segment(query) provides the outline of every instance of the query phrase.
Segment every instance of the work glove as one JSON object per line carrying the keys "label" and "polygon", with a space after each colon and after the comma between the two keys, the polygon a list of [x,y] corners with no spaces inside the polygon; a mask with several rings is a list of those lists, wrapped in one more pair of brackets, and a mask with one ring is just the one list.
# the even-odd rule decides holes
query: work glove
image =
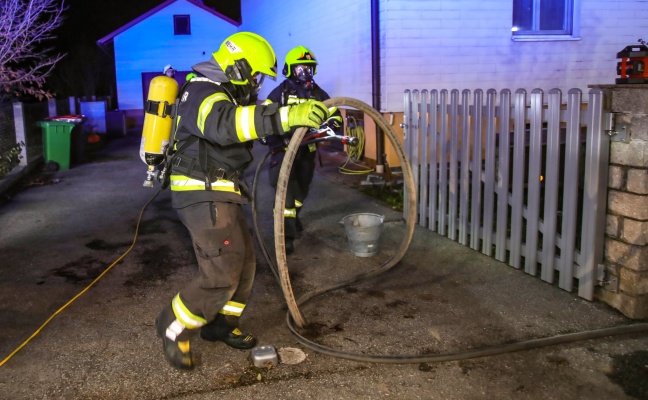
{"label": "work glove", "polygon": [[[328,118],[329,114],[328,108],[321,102],[314,100],[308,100],[308,101],[291,106],[289,106],[287,114],[287,124],[288,128],[304,126],[312,128],[318,129],[323,122]],[[284,121],[282,119],[282,126]]]}
{"label": "work glove", "polygon": [[330,127],[335,130],[336,130],[342,127],[342,117],[338,115],[334,116],[332,116],[327,119],[324,123],[326,125]]}

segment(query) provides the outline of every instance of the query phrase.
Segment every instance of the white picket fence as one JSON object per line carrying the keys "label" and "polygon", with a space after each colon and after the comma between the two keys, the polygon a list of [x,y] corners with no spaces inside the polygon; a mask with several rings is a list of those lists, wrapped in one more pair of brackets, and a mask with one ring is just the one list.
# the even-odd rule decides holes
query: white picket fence
{"label": "white picket fence", "polygon": [[570,89],[564,103],[561,91],[553,88],[547,94],[536,88],[529,96],[525,90],[502,90],[499,94],[494,90],[482,91],[406,90],[404,94],[404,118],[405,148],[413,170],[417,189],[418,221],[420,225],[535,276],[569,291],[573,290],[576,280],[579,296],[591,300],[602,271],[603,247],[609,151],[609,138],[604,129],[603,92],[599,89],[590,89],[586,103],[580,90]]}

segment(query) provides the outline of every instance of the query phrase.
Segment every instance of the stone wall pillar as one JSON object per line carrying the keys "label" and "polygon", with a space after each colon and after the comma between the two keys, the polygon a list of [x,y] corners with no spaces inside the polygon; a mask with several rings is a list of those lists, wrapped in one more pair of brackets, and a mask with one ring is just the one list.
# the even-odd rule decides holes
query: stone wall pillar
{"label": "stone wall pillar", "polygon": [[623,85],[598,85],[590,87],[601,88],[605,94],[605,108],[613,112],[616,127],[625,127],[625,141],[611,141],[607,206],[607,219],[605,243],[605,266],[618,280],[618,290],[614,292],[601,287],[597,288],[595,296],[631,318],[638,319],[648,318],[648,84],[625,84]]}

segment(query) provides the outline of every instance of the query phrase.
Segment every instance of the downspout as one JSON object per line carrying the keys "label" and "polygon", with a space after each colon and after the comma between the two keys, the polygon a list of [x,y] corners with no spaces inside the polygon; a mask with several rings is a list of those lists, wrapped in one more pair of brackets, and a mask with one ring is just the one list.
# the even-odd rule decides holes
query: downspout
{"label": "downspout", "polygon": [[114,47],[114,39],[107,42],[105,42],[100,39],[95,42],[99,48],[112,62],[110,63],[111,67],[110,69],[112,76],[112,82],[110,86],[109,92],[110,100],[108,105],[110,109],[118,109],[117,82],[116,67]]}
{"label": "downspout", "polygon": [[[379,7],[379,0],[371,0],[371,29],[372,51],[372,105],[379,113],[381,108],[380,67],[380,30]],[[384,139],[382,130],[376,125],[376,172],[380,173],[384,173]]]}

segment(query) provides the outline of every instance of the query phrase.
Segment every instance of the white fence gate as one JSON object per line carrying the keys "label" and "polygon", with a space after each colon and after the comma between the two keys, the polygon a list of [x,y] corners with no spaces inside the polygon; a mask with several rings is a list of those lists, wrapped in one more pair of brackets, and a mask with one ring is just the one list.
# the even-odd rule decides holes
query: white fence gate
{"label": "white fence gate", "polygon": [[526,90],[518,90],[512,95],[509,90],[487,90],[485,97],[482,90],[468,91],[406,90],[404,94],[404,116],[405,150],[412,165],[417,189],[418,224],[533,275],[568,291],[577,286],[579,296],[592,301],[595,286],[602,278],[602,268],[609,151],[609,139],[602,122],[610,117],[603,109],[603,92],[599,89],[590,89],[588,101],[584,103],[581,90],[571,89],[564,104],[561,91],[555,88],[546,93],[537,88],[528,96]]}

